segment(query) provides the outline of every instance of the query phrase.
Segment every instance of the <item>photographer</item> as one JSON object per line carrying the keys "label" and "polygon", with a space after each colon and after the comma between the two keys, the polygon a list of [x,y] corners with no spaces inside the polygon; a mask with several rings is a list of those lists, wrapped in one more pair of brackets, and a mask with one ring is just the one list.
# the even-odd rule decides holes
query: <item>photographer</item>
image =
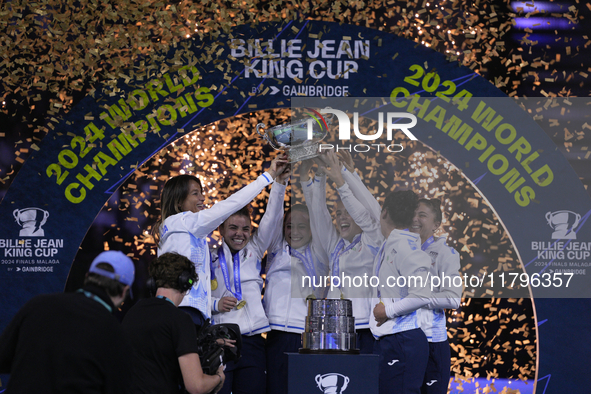
{"label": "photographer", "polygon": [[150,263],[149,272],[157,289],[155,298],[143,299],[131,308],[124,318],[123,326],[133,350],[133,368],[131,393],[184,393],[183,388],[191,394],[217,392],[225,380],[222,365],[215,375],[207,375],[203,373],[198,353],[198,345],[195,326],[189,315],[177,308],[186,293],[198,279],[193,263],[187,258],[176,253],[165,253]]}
{"label": "photographer", "polygon": [[134,280],[135,270],[131,259],[119,251],[104,251],[93,260],[82,288],[74,293],[39,295],[30,300],[16,315],[0,337],[0,373],[11,373],[6,389],[6,393],[74,393],[97,394],[101,393],[128,394],[130,365],[128,357],[129,351],[122,328],[113,313],[123,302]]}

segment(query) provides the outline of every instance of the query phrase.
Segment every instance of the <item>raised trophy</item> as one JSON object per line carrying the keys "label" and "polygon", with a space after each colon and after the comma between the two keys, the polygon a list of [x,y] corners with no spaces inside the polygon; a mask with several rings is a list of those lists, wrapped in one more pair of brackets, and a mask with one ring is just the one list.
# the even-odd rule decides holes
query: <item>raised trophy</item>
{"label": "raised trophy", "polygon": [[581,218],[581,214],[566,210],[551,212],[547,212],[546,219],[550,227],[554,229],[552,236],[552,239],[576,239],[576,234],[574,231],[577,227]]}
{"label": "raised trophy", "polygon": [[310,117],[294,123],[275,126],[262,131],[267,126],[263,123],[257,124],[256,129],[257,133],[261,136],[276,150],[280,150],[288,152],[289,162],[293,163],[319,156],[319,144],[326,136],[328,132],[328,126],[331,122],[332,116],[325,117],[313,110],[309,110]]}

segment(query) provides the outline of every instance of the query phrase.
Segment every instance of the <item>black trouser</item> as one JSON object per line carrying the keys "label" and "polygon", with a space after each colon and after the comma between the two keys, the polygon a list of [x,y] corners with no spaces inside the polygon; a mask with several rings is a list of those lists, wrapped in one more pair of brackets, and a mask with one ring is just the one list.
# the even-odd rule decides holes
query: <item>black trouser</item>
{"label": "black trouser", "polygon": [[286,353],[297,353],[302,346],[302,335],[294,333],[276,330],[273,330],[267,333],[266,353],[267,367],[267,394],[286,394],[288,390],[288,357]]}
{"label": "black trouser", "polygon": [[242,343],[241,358],[236,362],[230,362],[226,365],[224,385],[218,394],[260,394],[265,393],[266,381],[265,339],[259,334],[251,336],[242,335]]}

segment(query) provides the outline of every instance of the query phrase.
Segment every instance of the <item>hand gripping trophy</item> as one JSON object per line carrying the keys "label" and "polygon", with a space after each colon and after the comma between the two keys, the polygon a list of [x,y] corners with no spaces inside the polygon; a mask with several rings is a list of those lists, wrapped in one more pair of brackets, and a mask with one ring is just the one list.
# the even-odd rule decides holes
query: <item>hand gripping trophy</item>
{"label": "hand gripping trophy", "polygon": [[295,123],[279,125],[262,131],[267,126],[263,123],[259,123],[256,127],[257,133],[265,139],[274,149],[278,150],[287,151],[289,156],[289,162],[293,163],[315,157],[319,155],[319,144],[326,136],[328,132],[328,127],[331,123],[333,115],[328,116],[324,116],[312,109],[306,107],[306,114],[308,117]]}

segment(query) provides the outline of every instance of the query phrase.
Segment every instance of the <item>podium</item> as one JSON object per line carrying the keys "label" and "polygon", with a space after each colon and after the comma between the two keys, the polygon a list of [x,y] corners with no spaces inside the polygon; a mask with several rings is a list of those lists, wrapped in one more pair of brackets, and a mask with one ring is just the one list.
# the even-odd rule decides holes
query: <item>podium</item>
{"label": "podium", "polygon": [[379,355],[313,354],[288,353],[288,394],[317,394],[321,393],[348,394],[378,394],[378,365]]}

